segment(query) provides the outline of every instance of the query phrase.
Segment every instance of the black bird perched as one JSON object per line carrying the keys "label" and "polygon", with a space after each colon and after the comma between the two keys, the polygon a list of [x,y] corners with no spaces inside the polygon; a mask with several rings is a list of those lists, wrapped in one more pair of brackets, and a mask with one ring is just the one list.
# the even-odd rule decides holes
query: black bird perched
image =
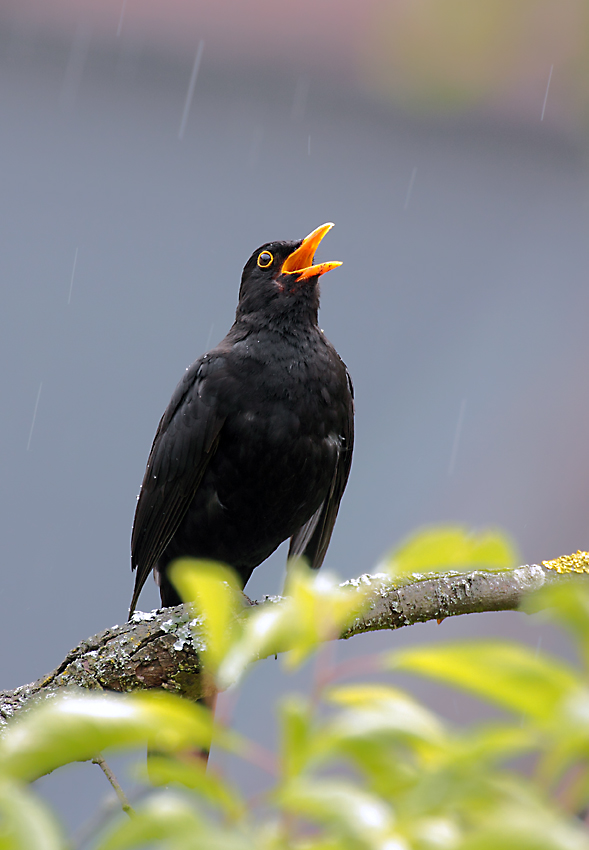
{"label": "black bird perched", "polygon": [[132,569],[138,569],[129,614],[134,611],[141,590],[152,568],[160,588],[162,606],[176,605],[181,601],[167,576],[168,565],[178,557],[187,556],[217,560],[233,566],[245,586],[253,570],[285,540],[290,537],[289,557],[302,556],[317,570],[324,560],[350,469],[353,444],[353,390],[347,368],[318,326],[319,276],[342,264],[335,262],[312,264],[316,247],[333,225],[328,222],[297,242],[278,241],[265,244],[252,254],[243,271],[235,322],[223,341],[188,367],[158,425],[138,500],[132,535]]}

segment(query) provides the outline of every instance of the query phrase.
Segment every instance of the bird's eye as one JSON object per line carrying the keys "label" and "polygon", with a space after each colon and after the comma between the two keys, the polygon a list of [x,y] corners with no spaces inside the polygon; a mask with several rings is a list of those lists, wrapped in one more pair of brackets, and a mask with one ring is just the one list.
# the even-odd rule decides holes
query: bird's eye
{"label": "bird's eye", "polygon": [[261,268],[265,268],[269,267],[272,263],[274,258],[270,252],[266,251],[262,251],[258,256],[257,261],[257,265]]}

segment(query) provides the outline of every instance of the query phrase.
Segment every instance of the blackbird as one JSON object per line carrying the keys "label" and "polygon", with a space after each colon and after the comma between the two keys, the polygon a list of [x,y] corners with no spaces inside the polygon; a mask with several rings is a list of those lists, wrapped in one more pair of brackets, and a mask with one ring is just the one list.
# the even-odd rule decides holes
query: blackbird
{"label": "blackbird", "polygon": [[319,277],[342,264],[338,262],[313,263],[315,249],[333,225],[327,222],[302,240],[268,242],[254,252],[243,269],[235,321],[224,340],[188,367],[160,421],[150,453],[136,508],[131,543],[133,570],[137,570],[130,617],[150,571],[154,570],[164,608],[182,601],[167,576],[168,565],[181,556],[218,560],[234,567],[244,587],[253,572],[283,541],[290,537],[289,557],[302,556],[317,570],[324,560],[351,465],[353,442],[353,388],[347,368],[318,325]]}

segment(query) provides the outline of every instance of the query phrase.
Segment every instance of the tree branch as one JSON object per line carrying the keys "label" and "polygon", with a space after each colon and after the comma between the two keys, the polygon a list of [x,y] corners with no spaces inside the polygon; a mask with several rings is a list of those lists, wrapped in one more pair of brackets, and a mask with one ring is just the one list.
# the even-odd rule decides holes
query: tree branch
{"label": "tree branch", "polygon": [[539,588],[554,577],[554,572],[537,564],[499,572],[445,573],[401,586],[396,585],[386,576],[365,576],[347,581],[344,585],[358,586],[365,583],[374,584],[375,590],[368,612],[356,621],[342,637],[346,638],[369,631],[388,629],[396,629],[421,622],[466,614],[518,609],[526,595]]}
{"label": "tree branch", "polygon": [[[205,639],[198,635],[198,621],[194,620],[188,606],[180,605],[147,613],[136,612],[130,622],[106,630],[82,642],[70,652],[56,670],[33,683],[0,693],[0,728],[13,716],[36,699],[51,696],[58,690],[69,687],[127,692],[140,689],[163,688],[194,700],[208,694],[195,645],[203,645]],[[400,586],[383,574],[367,575],[344,582],[342,586],[351,588],[372,587],[370,607],[341,637],[346,638],[369,631],[398,628],[421,622],[464,614],[518,609],[526,595],[557,578],[558,568],[533,565],[500,572],[475,571],[468,574],[448,574],[431,576]],[[251,605],[275,604],[280,597],[268,597]]]}

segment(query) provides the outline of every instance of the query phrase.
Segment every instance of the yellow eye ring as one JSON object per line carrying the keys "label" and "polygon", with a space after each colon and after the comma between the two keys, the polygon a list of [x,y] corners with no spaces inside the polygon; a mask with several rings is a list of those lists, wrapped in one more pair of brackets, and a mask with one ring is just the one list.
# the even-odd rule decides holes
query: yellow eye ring
{"label": "yellow eye ring", "polygon": [[268,251],[262,251],[258,256],[257,261],[257,265],[261,268],[265,268],[269,267],[272,263],[274,259],[273,255]]}

